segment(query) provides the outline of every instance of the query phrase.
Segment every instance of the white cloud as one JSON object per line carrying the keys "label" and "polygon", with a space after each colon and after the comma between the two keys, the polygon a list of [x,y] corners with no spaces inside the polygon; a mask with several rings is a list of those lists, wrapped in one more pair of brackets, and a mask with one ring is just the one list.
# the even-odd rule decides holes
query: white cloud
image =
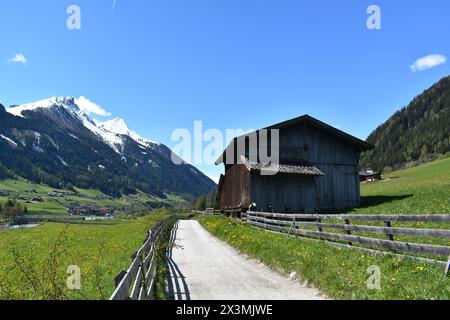
{"label": "white cloud", "polygon": [[88,114],[93,114],[101,116],[109,116],[112,114],[105,110],[100,106],[92,102],[88,99],[83,96],[82,96],[75,100],[75,102],[79,107],[80,109]]}
{"label": "white cloud", "polygon": [[19,54],[14,54],[16,55],[12,58],[7,61],[11,63],[16,63],[27,64],[28,62],[27,58],[21,53],[17,53]]}
{"label": "white cloud", "polygon": [[439,65],[446,63],[447,59],[447,57],[439,54],[432,54],[434,55],[429,55],[419,59],[412,65],[410,66],[412,71],[414,72],[421,71],[433,68]]}

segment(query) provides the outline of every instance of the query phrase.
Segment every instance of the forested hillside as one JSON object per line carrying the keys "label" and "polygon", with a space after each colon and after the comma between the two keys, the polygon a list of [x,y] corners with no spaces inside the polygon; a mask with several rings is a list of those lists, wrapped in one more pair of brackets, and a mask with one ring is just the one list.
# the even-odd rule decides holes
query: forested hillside
{"label": "forested hillside", "polygon": [[194,167],[184,162],[178,165],[173,162],[171,150],[165,145],[142,138],[128,128],[123,120],[118,119],[105,123],[97,122],[81,111],[73,97],[57,97],[34,103],[7,109],[0,105],[0,179],[21,177],[34,182],[44,184],[54,188],[63,188],[70,189],[74,186],[87,189],[97,189],[108,195],[115,197],[141,192],[165,198],[167,194],[175,194],[184,196],[195,197],[209,192],[216,187],[214,182]]}
{"label": "forested hillside", "polygon": [[372,150],[364,153],[361,158],[361,167],[387,171],[395,170],[407,166],[411,166],[434,160],[440,156],[450,152],[450,76],[441,80],[416,98],[406,107],[396,113],[385,123],[379,127],[368,137],[367,141],[376,147]]}

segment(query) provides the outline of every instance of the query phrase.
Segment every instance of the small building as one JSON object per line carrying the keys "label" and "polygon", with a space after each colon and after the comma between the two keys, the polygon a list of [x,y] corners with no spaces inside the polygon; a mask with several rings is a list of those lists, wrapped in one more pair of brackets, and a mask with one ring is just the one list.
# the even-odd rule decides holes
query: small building
{"label": "small building", "polygon": [[365,171],[361,171],[359,175],[360,175],[360,181],[363,182],[371,182],[378,181],[382,179],[382,175],[381,172],[376,172],[372,170],[367,170]]}
{"label": "small building", "polygon": [[[370,144],[307,115],[304,115],[242,136],[234,139],[216,162],[216,165],[225,165],[225,173],[220,179],[217,198],[221,212],[236,214],[247,211],[252,205],[252,210],[265,212],[300,213],[328,212],[360,206],[359,160],[361,152],[373,148]],[[278,163],[263,163],[258,155],[255,160],[255,154],[259,155],[262,149],[266,149],[266,155],[270,153],[272,141],[270,134],[272,129],[278,129],[279,153]],[[269,131],[269,138],[264,140],[266,133],[262,136],[263,131]],[[233,154],[233,159],[226,159],[229,154]],[[267,174],[271,170],[275,174]]]}

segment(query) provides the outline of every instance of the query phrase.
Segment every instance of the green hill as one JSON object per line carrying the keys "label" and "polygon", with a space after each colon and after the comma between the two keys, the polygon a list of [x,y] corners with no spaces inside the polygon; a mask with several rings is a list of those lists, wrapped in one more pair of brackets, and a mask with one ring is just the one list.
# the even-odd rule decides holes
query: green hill
{"label": "green hill", "polygon": [[439,156],[450,152],[450,76],[441,80],[416,98],[406,107],[394,114],[387,122],[380,126],[368,137],[367,141],[376,148],[363,154],[361,158],[361,167],[387,171],[397,170],[406,166],[416,165],[434,160]]}
{"label": "green hill", "polygon": [[[52,188],[42,184],[38,184],[22,179],[8,179],[4,180],[0,180],[0,206],[4,205],[8,199],[16,198],[21,205],[26,206],[29,213],[33,215],[68,215],[68,206],[92,206],[114,208],[119,210],[123,209],[130,210],[148,210],[160,208],[184,207],[189,203],[182,197],[172,194],[166,194],[164,198],[142,193],[138,193],[134,195],[123,196],[117,199],[109,197],[97,190],[91,189],[74,188],[74,192],[57,188]],[[63,197],[53,196],[50,194],[55,193],[72,193]]]}
{"label": "green hill", "polygon": [[362,200],[362,207],[354,211],[369,213],[416,214],[450,214],[450,157],[415,167],[390,173],[383,176],[384,180],[372,183],[363,183],[361,188]]}

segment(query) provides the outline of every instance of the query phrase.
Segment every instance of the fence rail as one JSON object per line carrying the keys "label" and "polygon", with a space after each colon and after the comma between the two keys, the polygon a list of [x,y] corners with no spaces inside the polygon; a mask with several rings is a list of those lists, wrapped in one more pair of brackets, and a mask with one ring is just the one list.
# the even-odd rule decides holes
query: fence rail
{"label": "fence rail", "polygon": [[132,264],[128,269],[121,272],[115,279],[116,284],[116,288],[110,299],[111,300],[152,300],[155,286],[156,266],[156,257],[155,255],[156,247],[164,229],[176,220],[173,216],[168,218],[159,222],[149,231],[148,236],[143,245],[136,253],[132,255]]}
{"label": "fence rail", "polygon": [[[254,226],[268,230],[300,237],[311,238],[338,244],[344,242],[346,247],[358,249],[366,249],[374,247],[381,253],[401,254],[406,253],[420,254],[431,256],[433,261],[439,263],[446,263],[433,258],[450,257],[450,246],[444,245],[396,241],[395,236],[408,236],[450,239],[450,229],[392,227],[392,222],[450,223],[450,215],[363,215],[359,214],[351,215],[315,215],[271,213],[251,211],[243,215],[243,220]],[[351,221],[359,221],[382,222],[384,226],[373,226],[351,223]],[[386,239],[380,239],[364,234],[364,236],[352,234],[354,232],[360,232],[385,235]],[[345,233],[333,232],[334,229]],[[323,220],[334,220],[327,223]],[[431,260],[418,257],[417,258],[423,260]],[[379,250],[381,249],[389,250],[389,252]]]}

